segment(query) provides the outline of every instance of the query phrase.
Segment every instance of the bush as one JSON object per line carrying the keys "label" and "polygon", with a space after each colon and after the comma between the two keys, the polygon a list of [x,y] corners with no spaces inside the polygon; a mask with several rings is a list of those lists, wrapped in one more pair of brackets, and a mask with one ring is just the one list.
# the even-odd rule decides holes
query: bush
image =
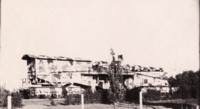
{"label": "bush", "polygon": [[7,103],[6,99],[7,101],[7,96],[9,92],[3,88],[0,88],[0,107],[5,106]]}
{"label": "bush", "polygon": [[89,104],[89,103],[93,103],[94,96],[93,95],[93,91],[92,93],[91,89],[86,89],[84,92],[84,103]]}
{"label": "bush", "polygon": [[53,99],[50,99],[50,103],[52,106],[56,106],[56,105]]}
{"label": "bush", "polygon": [[93,93],[93,103],[101,103],[102,95],[100,92],[96,91]]}
{"label": "bush", "polygon": [[57,95],[55,94],[51,94],[50,98],[54,98],[52,99],[57,98]]}
{"label": "bush", "polygon": [[41,99],[46,99],[48,97],[46,95],[42,94],[38,95],[38,98]]}
{"label": "bush", "polygon": [[12,106],[15,107],[22,107],[22,98],[19,92],[13,92],[12,94],[11,92],[12,100]]}
{"label": "bush", "polygon": [[161,93],[162,92],[158,91],[152,89],[148,89],[146,93],[143,94],[143,95],[144,100],[150,100],[151,101],[160,100],[161,94]]}
{"label": "bush", "polygon": [[81,103],[81,95],[79,94],[69,94],[71,95],[67,95],[65,98],[64,105],[67,105],[74,104],[72,105],[79,104]]}
{"label": "bush", "polygon": [[102,99],[101,97],[101,102],[105,104],[109,104],[114,103],[114,95],[109,89],[105,89],[101,91]]}
{"label": "bush", "polygon": [[91,89],[86,89],[84,92],[84,102],[88,104],[93,103],[101,103],[102,94],[101,93],[97,91],[93,92],[92,91]]}
{"label": "bush", "polygon": [[129,102],[139,102],[139,96],[140,88],[134,88],[126,91],[125,100]]}
{"label": "bush", "polygon": [[70,99],[68,95],[65,95],[65,98],[64,105],[70,105],[71,104]]}
{"label": "bush", "polygon": [[20,93],[22,97],[22,98],[27,99],[31,98],[30,97],[30,90],[26,89],[22,89],[21,88]]}
{"label": "bush", "polygon": [[[86,89],[84,92],[84,102],[85,104],[96,103],[106,103],[108,99],[107,100],[108,93],[107,95],[105,90],[104,90],[92,92],[92,90],[90,89]],[[81,102],[81,95],[79,94],[69,94],[71,95],[67,95],[65,98],[64,105],[76,104],[80,104]]]}
{"label": "bush", "polygon": [[7,107],[7,98],[9,96],[7,95],[11,95],[12,107],[22,107],[22,98],[20,93],[18,92],[13,92],[10,94],[9,93],[8,91],[3,92],[5,93],[1,93],[1,99],[2,103],[1,101],[1,106],[6,107]]}

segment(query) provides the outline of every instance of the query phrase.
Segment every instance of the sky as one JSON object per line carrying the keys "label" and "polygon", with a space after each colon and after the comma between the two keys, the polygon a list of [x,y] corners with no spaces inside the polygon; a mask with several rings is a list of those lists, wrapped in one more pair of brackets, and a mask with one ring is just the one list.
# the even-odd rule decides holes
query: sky
{"label": "sky", "polygon": [[1,84],[5,83],[7,88],[18,88],[21,84],[21,78],[26,77],[27,71],[26,62],[20,58],[25,54],[56,56],[77,57],[85,59],[111,61],[110,49],[113,48],[116,54],[122,54],[124,58],[124,64],[147,66],[162,67],[171,76],[186,70],[192,70],[197,71],[199,68],[199,17],[198,0],[3,0],[1,10],[1,49],[0,60],[1,64],[0,79]]}

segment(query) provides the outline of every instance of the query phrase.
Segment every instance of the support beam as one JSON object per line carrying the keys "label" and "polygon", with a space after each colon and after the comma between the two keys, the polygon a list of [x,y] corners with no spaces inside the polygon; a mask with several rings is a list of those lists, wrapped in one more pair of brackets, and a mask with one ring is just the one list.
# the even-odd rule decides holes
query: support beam
{"label": "support beam", "polygon": [[10,94],[7,98],[8,102],[7,100],[7,109],[11,109],[12,107],[11,95]]}
{"label": "support beam", "polygon": [[199,109],[199,105],[196,105],[196,109]]}
{"label": "support beam", "polygon": [[82,92],[81,97],[81,109],[84,109],[84,94]]}
{"label": "support beam", "polygon": [[142,89],[139,93],[139,99],[140,105],[140,109],[143,109],[142,96]]}

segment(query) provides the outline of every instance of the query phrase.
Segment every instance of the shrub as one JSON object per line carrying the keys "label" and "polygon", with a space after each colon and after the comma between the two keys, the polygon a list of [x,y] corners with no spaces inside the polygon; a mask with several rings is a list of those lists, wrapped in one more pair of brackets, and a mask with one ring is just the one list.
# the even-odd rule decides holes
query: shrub
{"label": "shrub", "polygon": [[12,94],[11,92],[12,100],[12,106],[15,107],[22,107],[22,98],[19,92],[13,92]]}
{"label": "shrub", "polygon": [[41,95],[38,95],[39,99],[46,99],[47,97],[47,96],[43,94],[39,94]]}
{"label": "shrub", "polygon": [[86,97],[85,98],[87,102],[88,100],[88,103],[99,103],[110,104],[111,103],[111,99],[110,101],[111,98],[109,98],[111,94],[108,93],[110,93],[108,89],[99,89],[94,92],[90,91],[92,90],[86,91],[85,90],[84,94]]}
{"label": "shrub", "polygon": [[101,102],[102,94],[101,93],[97,91],[93,92],[92,91],[91,89],[86,89],[84,92],[84,102],[89,104],[90,103],[100,103]]}
{"label": "shrub", "polygon": [[101,91],[101,97],[102,95],[101,102],[105,104],[109,104],[114,103],[114,99],[113,96],[114,98],[114,93],[112,93],[109,89],[105,89]]}
{"label": "shrub", "polygon": [[93,99],[94,99],[92,90],[90,89],[86,89],[84,92],[84,103],[90,104],[88,103],[93,103]]}
{"label": "shrub", "polygon": [[7,107],[7,98],[9,94],[10,96],[11,94],[12,107],[22,107],[22,98],[20,93],[18,92],[13,92],[10,94],[9,93],[7,90],[6,92],[3,96],[3,97],[2,101],[1,106],[6,107]]}
{"label": "shrub", "polygon": [[7,101],[8,90],[3,89],[5,88],[0,88],[0,107],[4,106],[7,104],[6,101],[7,103],[6,99]]}
{"label": "shrub", "polygon": [[70,105],[71,104],[70,99],[71,98],[67,95],[65,95],[65,98],[64,105]]}
{"label": "shrub", "polygon": [[57,95],[55,94],[51,94],[50,98],[54,98],[52,99],[57,98]]}
{"label": "shrub", "polygon": [[[97,91],[93,92],[92,91],[91,89],[86,89],[84,92],[84,102],[85,104],[96,103],[100,103],[104,101],[104,103],[107,99],[106,100],[102,100],[102,98],[108,98],[106,97],[102,97],[102,95],[105,96],[107,95],[103,94],[104,93],[106,92],[102,90],[101,91]],[[69,94],[71,95],[67,95],[65,98],[64,105],[76,104],[80,104],[81,102],[81,95],[79,94]]]}
{"label": "shrub", "polygon": [[148,89],[146,93],[143,94],[144,101],[145,100],[150,100],[151,101],[156,100],[160,100],[161,94],[161,92],[159,91],[157,91],[153,89]]}
{"label": "shrub", "polygon": [[96,91],[95,91],[93,95],[93,102],[96,103],[101,103],[102,95],[100,92]]}
{"label": "shrub", "polygon": [[140,88],[134,88],[126,91],[125,100],[129,102],[139,102],[139,96]]}
{"label": "shrub", "polygon": [[56,106],[56,105],[53,99],[51,97],[50,99],[50,103],[52,106]]}
{"label": "shrub", "polygon": [[79,94],[69,94],[71,95],[67,95],[65,98],[64,105],[67,105],[74,104],[72,105],[76,104],[80,104],[81,102],[81,95]]}
{"label": "shrub", "polygon": [[26,89],[20,89],[20,93],[22,97],[22,98],[27,99],[31,98],[30,97],[30,90]]}

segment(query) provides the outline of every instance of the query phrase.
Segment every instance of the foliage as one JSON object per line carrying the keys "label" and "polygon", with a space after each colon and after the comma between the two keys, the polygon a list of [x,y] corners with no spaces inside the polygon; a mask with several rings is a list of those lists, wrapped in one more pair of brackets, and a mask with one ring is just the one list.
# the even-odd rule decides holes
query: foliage
{"label": "foliage", "polygon": [[108,98],[111,97],[110,94],[111,93],[109,89],[105,89],[100,92],[102,97],[101,99],[101,103],[106,104],[111,104],[112,102],[112,98]]}
{"label": "foliage", "polygon": [[[171,88],[170,93],[173,98],[181,98],[185,99],[192,98],[197,98],[198,92],[198,87],[199,83],[198,85],[199,79],[199,71],[196,72],[192,71],[185,71],[181,74],[177,74],[174,79],[174,77],[170,77],[168,80],[170,87]],[[178,87],[178,90],[175,92],[172,91],[172,87]]]}
{"label": "foliage", "polygon": [[13,92],[11,93],[12,99],[12,106],[15,107],[22,107],[22,99],[21,94],[17,91],[18,92]]}
{"label": "foliage", "polygon": [[71,103],[68,95],[65,96],[64,105],[70,105]]}
{"label": "foliage", "polygon": [[29,99],[30,97],[30,90],[28,89],[20,89],[19,91],[23,99]]}
{"label": "foliage", "polygon": [[38,98],[41,99],[46,99],[48,97],[46,95],[42,94],[38,95]]}
{"label": "foliage", "polygon": [[68,92],[67,91],[65,87],[66,86],[62,86],[62,95],[65,99],[66,97]]}
{"label": "foliage", "polygon": [[134,89],[126,90],[126,94],[125,97],[126,99],[125,100],[129,102],[139,102],[139,93],[141,89],[139,88],[132,88]]}
{"label": "foliage", "polygon": [[9,92],[7,92],[9,91],[3,88],[0,88],[0,107],[5,106],[7,103],[6,99],[8,98],[6,98]]}
{"label": "foliage", "polygon": [[125,90],[123,83],[123,75],[122,77],[123,67],[121,65],[121,61],[116,61],[114,56],[113,54],[113,59],[110,65],[109,64],[108,73],[108,78],[110,82],[110,86],[108,99],[112,102],[114,103],[115,102],[120,102],[124,100]]}
{"label": "foliage", "polygon": [[51,97],[50,99],[50,103],[52,106],[56,106],[56,105],[53,99]]}
{"label": "foliage", "polygon": [[146,93],[143,94],[144,99],[150,101],[160,100],[161,94],[161,92],[156,90],[150,89],[148,89]]}
{"label": "foliage", "polygon": [[102,93],[97,91],[93,92],[92,91],[91,89],[86,89],[84,92],[84,103],[88,104],[91,103],[100,103],[102,98]]}
{"label": "foliage", "polygon": [[[84,96],[84,102],[85,104],[96,103],[104,103],[104,99],[105,101],[104,97],[101,96],[104,96],[104,92],[106,92],[104,90],[92,92],[92,91],[91,89],[87,89],[83,92]],[[81,102],[81,95],[79,94],[69,94],[71,95],[67,95],[65,98],[64,104],[66,105],[75,104],[80,104]]]}
{"label": "foliage", "polygon": [[7,105],[7,99],[8,95],[11,95],[12,101],[11,99],[12,103],[12,107],[22,107],[22,97],[20,93],[18,92],[13,92],[10,94],[8,90],[1,88],[0,91],[0,106],[6,107]]}
{"label": "foliage", "polygon": [[76,104],[80,104],[81,102],[81,95],[79,94],[69,94],[71,95],[67,95],[65,98],[64,104],[67,105],[71,105],[71,104],[75,105]]}

